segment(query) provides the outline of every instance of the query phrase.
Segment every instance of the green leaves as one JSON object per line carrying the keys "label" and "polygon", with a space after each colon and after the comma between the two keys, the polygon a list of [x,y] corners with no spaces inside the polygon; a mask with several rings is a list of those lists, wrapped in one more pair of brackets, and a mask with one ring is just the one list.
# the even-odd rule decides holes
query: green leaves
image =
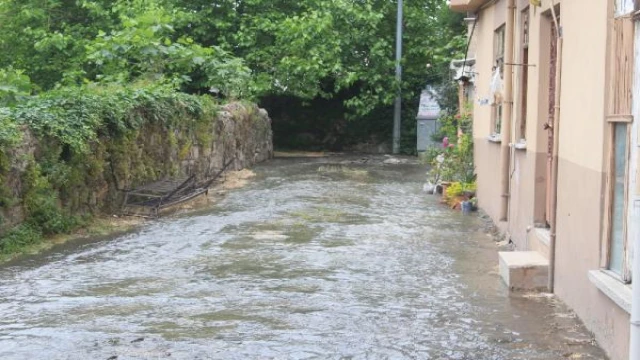
{"label": "green leaves", "polygon": [[[434,135],[433,140],[440,142],[446,137],[450,145],[446,148],[435,149],[431,149],[428,155],[428,160],[432,166],[430,173],[433,180],[438,179],[444,181],[455,181],[465,183],[473,183],[475,180],[475,171],[473,145],[473,137],[470,131],[472,120],[468,114],[464,116],[447,114],[440,117],[440,128],[438,133]],[[458,129],[462,130],[462,134],[458,132]]]}
{"label": "green leaves", "polygon": [[24,98],[30,94],[33,87],[29,77],[21,70],[17,70],[11,67],[4,69],[0,69],[0,106],[12,106],[16,104],[16,102]]}
{"label": "green leaves", "polygon": [[118,4],[112,8],[118,13],[122,24],[109,32],[99,31],[95,39],[86,46],[88,62],[96,66],[96,80],[100,82],[114,82],[122,84],[140,79],[144,79],[169,84],[177,88],[188,86],[192,88],[217,88],[224,96],[237,97],[248,93],[250,72],[241,61],[220,48],[215,46],[205,47],[193,41],[191,37],[176,33],[173,23],[188,16],[182,12],[164,7],[157,3],[144,2],[147,6],[142,7],[136,11]]}
{"label": "green leaves", "polygon": [[[132,82],[156,83],[189,93],[207,93],[226,98],[264,98],[270,96],[293,96],[304,100],[338,98],[347,107],[347,118],[364,120],[390,107],[400,85],[404,102],[414,108],[422,88],[428,83],[439,83],[449,78],[448,63],[453,57],[461,58],[466,44],[465,29],[460,16],[449,11],[445,0],[414,0],[405,2],[403,84],[397,83],[394,77],[394,56],[397,2],[386,0],[18,0],[0,0],[0,68],[23,69],[34,85],[32,89],[49,90],[93,84],[124,86]],[[20,89],[1,87],[0,94],[15,105]],[[405,111],[407,122],[412,122],[415,114]]]}
{"label": "green leaves", "polygon": [[[138,129],[145,122],[154,121],[167,126],[175,125],[187,118],[199,118],[205,109],[210,106],[210,99],[175,92],[170,87],[154,86],[135,86],[131,85],[125,88],[117,86],[107,87],[86,86],[75,88],[68,87],[48,92],[42,95],[30,98],[12,109],[0,108],[0,151],[2,147],[3,138],[7,142],[15,137],[19,125],[27,125],[37,136],[54,139],[60,144],[68,147],[73,153],[84,154],[89,152],[93,143],[97,141],[100,135],[116,136],[127,131]],[[144,108],[144,118],[139,115]]]}
{"label": "green leaves", "polygon": [[[8,108],[0,108],[0,157],[6,148],[10,148],[18,144],[21,139],[21,133],[18,125],[10,116]],[[0,169],[2,168],[0,165]]]}

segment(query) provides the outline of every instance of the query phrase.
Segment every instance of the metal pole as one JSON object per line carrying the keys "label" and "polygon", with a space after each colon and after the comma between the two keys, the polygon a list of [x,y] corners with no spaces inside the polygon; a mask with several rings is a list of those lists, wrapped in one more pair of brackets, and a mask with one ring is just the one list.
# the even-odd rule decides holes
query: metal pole
{"label": "metal pole", "polygon": [[509,218],[509,211],[510,193],[511,153],[512,149],[510,145],[511,141],[513,116],[513,69],[514,57],[515,13],[516,11],[515,0],[507,0],[506,17],[504,65],[504,93],[502,101],[503,111],[503,118],[501,124],[501,153],[500,157],[501,165],[501,180],[500,185],[501,197],[499,221],[507,221]]}
{"label": "metal pole", "polygon": [[555,9],[555,1],[551,0],[551,9],[556,28],[557,43],[556,48],[556,64],[555,85],[554,116],[552,128],[553,134],[552,164],[551,169],[551,190],[550,199],[551,203],[550,226],[549,254],[548,283],[548,291],[554,294],[556,267],[557,230],[558,218],[558,178],[559,156],[560,128],[562,81],[563,49],[563,30],[557,16]]}
{"label": "metal pole", "polygon": [[396,42],[396,66],[397,94],[395,102],[393,136],[393,154],[398,154],[400,150],[401,114],[402,95],[401,91],[402,71],[401,63],[402,55],[403,16],[403,0],[398,0]]}

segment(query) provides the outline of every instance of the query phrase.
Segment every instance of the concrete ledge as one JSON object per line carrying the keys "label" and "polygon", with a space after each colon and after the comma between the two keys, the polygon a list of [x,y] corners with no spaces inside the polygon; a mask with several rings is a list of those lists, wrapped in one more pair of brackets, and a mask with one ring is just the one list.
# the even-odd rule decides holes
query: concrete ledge
{"label": "concrete ledge", "polygon": [[631,287],[624,284],[620,281],[607,274],[605,270],[593,270],[588,272],[589,280],[602,292],[621,308],[630,314],[631,312],[632,292]]}
{"label": "concrete ledge", "polygon": [[527,150],[527,145],[526,140],[522,139],[520,140],[514,144],[513,143],[513,147],[517,150]]}
{"label": "concrete ledge", "polygon": [[549,264],[547,260],[542,255],[535,251],[518,251],[514,252],[499,252],[499,264],[500,274],[503,280],[510,289],[515,290],[542,290],[546,289],[548,280]]}
{"label": "concrete ledge", "polygon": [[492,134],[488,136],[487,137],[487,141],[491,143],[501,143],[501,135],[499,134]]}

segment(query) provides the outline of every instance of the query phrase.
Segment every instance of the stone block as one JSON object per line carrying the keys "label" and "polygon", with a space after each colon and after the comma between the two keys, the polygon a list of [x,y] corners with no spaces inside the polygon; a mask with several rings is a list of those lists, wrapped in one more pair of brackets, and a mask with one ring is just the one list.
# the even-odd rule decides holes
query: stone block
{"label": "stone block", "polygon": [[536,251],[516,251],[514,252],[499,252],[499,268],[501,277],[510,289],[515,290],[545,290],[547,286],[549,270],[549,261]]}

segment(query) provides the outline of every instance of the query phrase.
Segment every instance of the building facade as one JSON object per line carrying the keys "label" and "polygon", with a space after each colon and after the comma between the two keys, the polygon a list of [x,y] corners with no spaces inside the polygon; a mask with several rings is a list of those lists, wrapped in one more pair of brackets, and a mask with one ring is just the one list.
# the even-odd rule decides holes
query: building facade
{"label": "building facade", "polygon": [[470,28],[474,45],[467,57],[474,59],[473,125],[479,204],[513,243],[517,252],[543,257],[546,262],[545,285],[576,312],[613,360],[629,359],[631,298],[632,244],[639,231],[640,194],[637,119],[640,113],[640,77],[640,31],[636,31],[638,4],[633,0],[450,0],[451,10],[467,13],[473,24]]}

